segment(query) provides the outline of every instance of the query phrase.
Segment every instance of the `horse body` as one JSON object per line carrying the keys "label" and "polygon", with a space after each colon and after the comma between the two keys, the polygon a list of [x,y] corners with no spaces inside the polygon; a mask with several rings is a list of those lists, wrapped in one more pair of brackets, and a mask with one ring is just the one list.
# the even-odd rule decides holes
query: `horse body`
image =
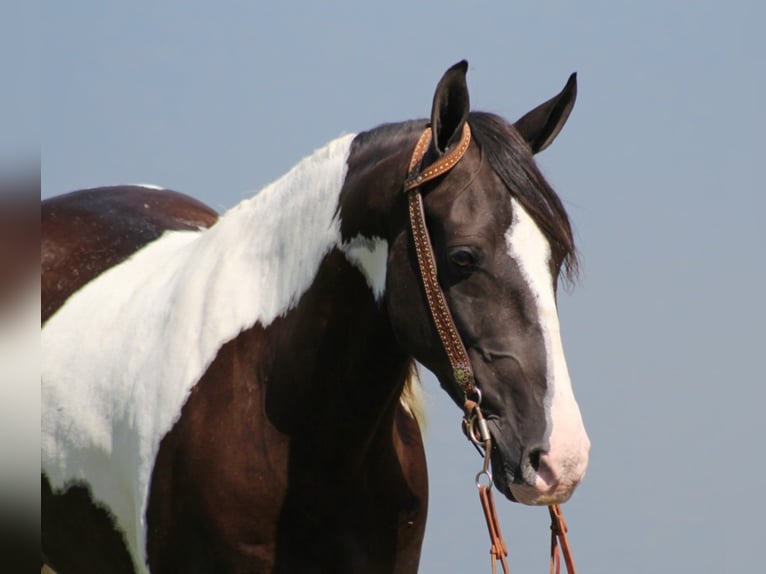
{"label": "horse body", "polygon": [[[416,358],[437,374],[444,388],[459,402],[425,306],[413,257],[401,188],[411,150],[425,123],[417,120],[340,138],[298,164],[287,175],[218,219],[208,207],[172,192],[135,189],[79,192],[43,204],[43,551],[47,562],[63,572],[360,572],[412,572],[417,569],[425,525],[428,489],[422,439],[413,408],[402,401]],[[478,126],[477,142],[443,182],[429,186],[426,205],[443,287],[484,392],[488,420],[499,445],[492,457],[496,483],[506,496],[532,504],[566,499],[584,472],[582,423],[569,386],[555,318],[555,277],[567,253],[568,226],[539,229],[546,217],[563,215],[555,201],[516,189],[490,152],[494,121],[527,161],[557,134],[574,100],[568,93],[522,119],[518,133],[501,121],[466,112],[440,106],[437,87],[433,156],[467,120]],[[524,244],[537,245],[535,265],[513,251]],[[463,268],[467,251],[472,269]]]}

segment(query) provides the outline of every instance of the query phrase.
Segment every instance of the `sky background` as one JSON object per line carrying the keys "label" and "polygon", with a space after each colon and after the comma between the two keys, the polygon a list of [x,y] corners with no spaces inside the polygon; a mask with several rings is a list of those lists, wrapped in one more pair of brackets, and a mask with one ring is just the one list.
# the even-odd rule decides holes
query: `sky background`
{"label": "sky background", "polygon": [[[148,182],[183,191],[222,211],[249,196],[330,139],[382,123],[429,115],[434,86],[445,69],[462,58],[468,59],[472,107],[514,119],[559,91],[572,71],[578,71],[579,97],[566,128],[537,160],[569,210],[583,260],[583,274],[576,288],[560,294],[561,325],[573,384],[593,446],[588,476],[565,508],[578,570],[584,573],[745,572],[762,560],[766,486],[764,454],[766,383],[763,366],[766,308],[763,301],[766,194],[763,181],[766,80],[766,4],[758,1],[544,1],[336,2],[46,1],[17,18],[39,18],[39,41],[11,54],[9,65],[41,90],[34,94],[9,88],[5,94],[4,141],[14,141],[13,152],[32,150],[37,137],[42,144],[42,193],[46,196],[95,185]],[[422,573],[481,572],[489,568],[488,539],[473,482],[481,461],[459,431],[460,413],[430,376],[424,382],[429,401],[426,439],[431,489],[429,522],[421,562]],[[514,572],[546,572],[548,544],[547,511],[497,500]],[[14,19],[4,19],[4,36],[21,34]],[[38,103],[39,117],[22,111]]]}

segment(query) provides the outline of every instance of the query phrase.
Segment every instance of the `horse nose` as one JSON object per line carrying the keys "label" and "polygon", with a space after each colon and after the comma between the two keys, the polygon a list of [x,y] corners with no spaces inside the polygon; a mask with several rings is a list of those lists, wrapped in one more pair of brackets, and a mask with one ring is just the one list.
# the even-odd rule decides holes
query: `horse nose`
{"label": "horse nose", "polygon": [[531,505],[562,503],[569,499],[575,489],[584,477],[588,462],[589,442],[586,440],[573,449],[562,450],[536,446],[523,449],[512,483],[508,484],[510,494],[516,501]]}
{"label": "horse nose", "polygon": [[536,488],[546,490],[551,489],[571,492],[583,479],[587,467],[590,443],[587,441],[579,445],[579,448],[573,449],[565,453],[546,451],[539,449],[532,452],[529,457],[530,465],[535,471]]}

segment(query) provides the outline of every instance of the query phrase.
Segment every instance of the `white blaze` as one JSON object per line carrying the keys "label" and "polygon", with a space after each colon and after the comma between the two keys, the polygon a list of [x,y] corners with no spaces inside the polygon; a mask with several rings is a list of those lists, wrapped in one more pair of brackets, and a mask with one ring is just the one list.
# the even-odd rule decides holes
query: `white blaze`
{"label": "white blaze", "polygon": [[[547,359],[546,374],[547,378],[546,415],[549,430],[550,450],[541,457],[540,469],[535,487],[535,496],[543,496],[534,502],[545,503],[544,497],[554,497],[565,493],[567,497],[571,490],[583,477],[587,464],[590,444],[572,388],[565,359],[561,338],[553,281],[550,270],[550,245],[538,226],[518,201],[512,198],[513,221],[505,236],[509,255],[516,261],[534,297],[544,341]],[[530,498],[525,493],[520,493],[521,498]]]}

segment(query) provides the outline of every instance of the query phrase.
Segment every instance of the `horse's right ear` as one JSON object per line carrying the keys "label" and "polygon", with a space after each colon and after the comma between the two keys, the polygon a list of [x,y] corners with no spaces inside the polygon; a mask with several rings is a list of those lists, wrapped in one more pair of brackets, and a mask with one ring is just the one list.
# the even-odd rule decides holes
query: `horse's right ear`
{"label": "horse's right ear", "polygon": [[466,80],[466,74],[468,66],[467,61],[462,60],[447,70],[437,85],[434,95],[431,116],[431,123],[434,147],[439,154],[444,153],[449,146],[459,140],[462,135],[462,128],[468,117],[469,109],[469,97]]}
{"label": "horse's right ear", "polygon": [[549,146],[564,126],[573,108],[576,99],[577,89],[576,73],[572,73],[569,78],[564,88],[559,94],[535,108],[516,121],[514,126],[530,147],[534,155]]}

